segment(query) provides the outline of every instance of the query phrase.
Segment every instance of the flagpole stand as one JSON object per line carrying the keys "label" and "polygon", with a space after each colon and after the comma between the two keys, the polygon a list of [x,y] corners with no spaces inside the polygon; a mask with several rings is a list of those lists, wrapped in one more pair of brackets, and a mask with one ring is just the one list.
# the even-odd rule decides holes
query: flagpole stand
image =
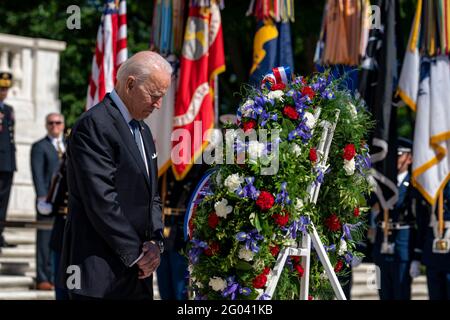
{"label": "flagpole stand", "polygon": [[[312,222],[308,227],[308,231],[303,232],[302,239],[300,247],[287,247],[281,250],[274,267],[273,271],[273,275],[266,288],[265,294],[272,298],[288,257],[293,256],[302,257],[302,266],[304,270],[304,274],[300,280],[300,300],[308,300],[309,294],[310,267],[311,257],[311,243],[317,253],[320,261],[323,266],[327,276],[331,283],[334,292],[338,300],[347,300],[341,286],[332,266],[322,242]],[[337,122],[339,117],[340,111],[338,110],[335,116],[335,120],[333,124],[327,121],[322,121],[321,125],[323,128],[322,136],[319,144],[318,151],[321,156],[318,166],[324,168],[327,161],[330,148]],[[309,189],[310,201],[315,204],[317,201],[321,184],[312,184]],[[315,113],[315,118],[317,119],[321,111]]]}

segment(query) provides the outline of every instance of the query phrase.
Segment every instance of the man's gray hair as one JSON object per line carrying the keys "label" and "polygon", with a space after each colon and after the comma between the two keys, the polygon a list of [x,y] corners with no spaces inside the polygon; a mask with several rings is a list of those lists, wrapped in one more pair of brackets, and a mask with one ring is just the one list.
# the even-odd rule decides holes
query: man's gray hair
{"label": "man's gray hair", "polygon": [[52,116],[59,116],[62,120],[63,123],[65,121],[64,116],[63,114],[57,112],[53,112],[48,114],[47,115],[45,119],[46,124],[47,123],[49,118]]}
{"label": "man's gray hair", "polygon": [[171,66],[167,61],[167,60],[157,53],[150,51],[142,51],[137,53],[128,59],[122,64],[118,70],[117,75],[118,80],[124,83],[129,76],[135,76],[139,82],[146,80],[152,73],[157,72],[164,72],[170,75],[172,74],[173,70]]}

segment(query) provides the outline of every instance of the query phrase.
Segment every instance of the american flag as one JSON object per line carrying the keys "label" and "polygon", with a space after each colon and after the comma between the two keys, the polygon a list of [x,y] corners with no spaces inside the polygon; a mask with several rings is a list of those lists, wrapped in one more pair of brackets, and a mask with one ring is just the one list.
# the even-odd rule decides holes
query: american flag
{"label": "american flag", "polygon": [[105,0],[104,9],[101,19],[101,23],[98,30],[95,52],[93,57],[91,74],[89,82],[86,109],[88,109],[101,101],[106,93],[113,90],[116,79],[116,74],[119,67],[127,58],[127,29],[126,4],[126,0]]}

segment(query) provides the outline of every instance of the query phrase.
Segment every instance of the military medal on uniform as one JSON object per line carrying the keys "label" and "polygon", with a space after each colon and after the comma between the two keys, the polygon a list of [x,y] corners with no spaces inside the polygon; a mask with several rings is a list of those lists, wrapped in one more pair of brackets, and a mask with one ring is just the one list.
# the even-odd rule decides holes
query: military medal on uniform
{"label": "military medal on uniform", "polygon": [[393,255],[395,252],[395,243],[390,242],[388,241],[389,231],[389,211],[388,209],[384,209],[384,215],[383,236],[383,241],[381,244],[381,248],[380,250],[381,254],[386,254]]}
{"label": "military medal on uniform", "polygon": [[[445,224],[444,220],[443,199],[443,192],[441,191],[439,196],[438,211],[438,221],[432,221],[433,227],[434,236],[435,238],[433,242],[433,248],[432,246],[433,253],[441,254],[445,254],[450,252],[450,228],[448,228],[444,235]],[[434,217],[434,211],[433,209],[432,217]]]}

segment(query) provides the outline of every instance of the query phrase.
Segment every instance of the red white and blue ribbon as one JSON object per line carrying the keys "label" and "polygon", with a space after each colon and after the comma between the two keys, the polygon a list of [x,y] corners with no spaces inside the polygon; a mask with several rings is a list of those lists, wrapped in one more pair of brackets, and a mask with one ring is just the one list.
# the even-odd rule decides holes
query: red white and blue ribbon
{"label": "red white and blue ribbon", "polygon": [[283,83],[286,85],[288,85],[292,79],[292,75],[291,70],[289,66],[285,66],[287,67],[277,67],[272,69],[272,73],[267,74],[263,79],[261,85],[261,89],[262,89],[266,88],[270,90],[271,87],[275,84],[279,84]]}
{"label": "red white and blue ribbon", "polygon": [[197,207],[203,199],[207,194],[211,193],[210,184],[210,179],[212,175],[218,168],[215,168],[208,170],[200,180],[191,197],[188,204],[184,222],[184,237],[186,242],[192,238],[191,231],[189,227],[189,223]]}

